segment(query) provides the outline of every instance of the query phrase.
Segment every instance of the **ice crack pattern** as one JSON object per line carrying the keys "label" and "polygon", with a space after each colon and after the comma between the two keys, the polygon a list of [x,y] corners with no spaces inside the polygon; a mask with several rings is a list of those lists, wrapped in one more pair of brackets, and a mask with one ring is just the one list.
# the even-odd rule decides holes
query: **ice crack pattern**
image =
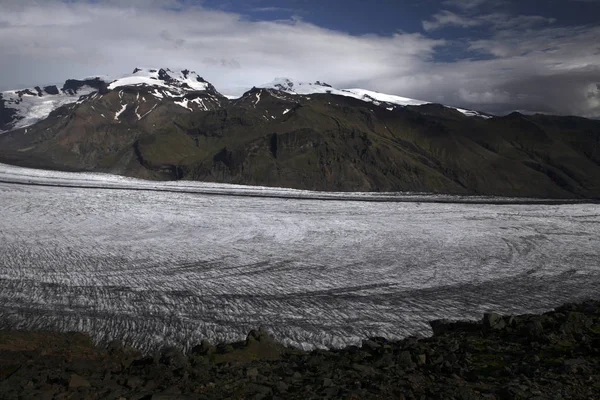
{"label": "ice crack pattern", "polygon": [[[368,336],[402,337],[410,335],[429,335],[428,320],[440,318],[478,318],[482,312],[490,310],[509,313],[539,312],[569,301],[600,297],[600,207],[596,204],[476,204],[360,201],[228,196],[226,192],[212,194],[138,190],[137,186],[102,189],[28,185],[29,179],[13,173],[12,183],[0,183],[0,328],[86,331],[100,342],[118,339],[146,350],[172,344],[186,349],[208,337],[212,342],[240,340],[251,329],[262,325],[287,344],[303,347],[338,347],[353,344]],[[44,172],[54,179],[69,180],[69,174]],[[3,173],[10,176],[11,168],[3,166]],[[115,178],[122,186],[128,181]]]}

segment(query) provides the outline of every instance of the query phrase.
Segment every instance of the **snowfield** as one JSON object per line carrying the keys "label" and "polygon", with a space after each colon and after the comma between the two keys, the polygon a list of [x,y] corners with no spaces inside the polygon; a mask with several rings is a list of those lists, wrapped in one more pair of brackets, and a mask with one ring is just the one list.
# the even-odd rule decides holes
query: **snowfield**
{"label": "snowfield", "polygon": [[[433,102],[408,98],[400,96],[386,94],[358,88],[348,89],[337,89],[327,84],[318,81],[313,83],[297,81],[288,78],[278,77],[274,81],[260,85],[259,88],[273,89],[285,92],[289,94],[296,95],[325,94],[326,93],[340,96],[351,97],[380,106],[383,104],[392,107],[385,107],[390,111],[397,106],[403,107],[408,106],[419,106],[432,103]],[[445,106],[449,108],[454,109],[467,116],[487,119],[492,117],[475,111],[448,106]]]}
{"label": "snowfield", "polygon": [[[44,96],[38,96],[35,89],[29,89],[30,93],[18,94],[19,90],[7,91],[0,93],[6,102],[5,106],[10,109],[15,109],[20,119],[12,126],[11,130],[24,128],[34,124],[48,117],[51,112],[65,105],[77,102],[80,97],[90,94],[97,90],[88,86],[84,86],[78,90],[76,94],[72,94],[60,92],[56,95],[45,94]],[[0,134],[5,132],[0,130]]]}
{"label": "snowfield", "polygon": [[440,318],[480,318],[483,311],[519,313],[543,311],[565,302],[600,296],[600,207],[596,204],[512,204],[452,203],[450,196],[428,203],[426,195],[388,194],[328,194],[279,189],[187,182],[155,183],[105,175],[39,171],[0,165],[0,328],[70,330],[89,332],[98,341],[118,339],[147,350],[170,344],[186,348],[208,337],[212,342],[241,340],[249,330],[262,325],[287,344],[305,348],[346,346],[369,336],[399,337],[430,334],[428,320]]}

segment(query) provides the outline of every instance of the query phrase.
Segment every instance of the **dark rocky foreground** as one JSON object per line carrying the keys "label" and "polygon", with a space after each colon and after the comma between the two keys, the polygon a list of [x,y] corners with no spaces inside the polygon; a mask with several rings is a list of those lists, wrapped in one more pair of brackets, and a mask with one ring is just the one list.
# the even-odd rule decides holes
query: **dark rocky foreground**
{"label": "dark rocky foreground", "polygon": [[87,336],[78,333],[16,332],[0,331],[0,399],[229,399],[241,398],[262,399],[363,398],[429,399],[600,399],[600,302],[565,305],[543,315],[502,316],[487,313],[480,322],[433,321],[434,337],[422,339],[410,338],[395,342],[376,337],[364,341],[362,347],[350,347],[342,350],[305,352],[287,348],[275,342],[262,330],[251,332],[245,342],[212,346],[207,341],[195,347],[187,357],[174,349],[165,349],[159,354],[148,356],[114,342],[106,348],[96,347]]}

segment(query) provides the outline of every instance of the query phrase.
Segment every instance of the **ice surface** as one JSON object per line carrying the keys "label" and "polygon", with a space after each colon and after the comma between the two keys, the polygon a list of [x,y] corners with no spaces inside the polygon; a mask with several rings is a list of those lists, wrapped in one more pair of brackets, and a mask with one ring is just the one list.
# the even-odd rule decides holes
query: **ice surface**
{"label": "ice surface", "polygon": [[[204,338],[215,341],[241,339],[251,329],[262,325],[288,344],[304,347],[336,347],[355,343],[367,336],[401,337],[413,334],[429,335],[428,320],[439,318],[479,318],[484,311],[515,312],[538,312],[568,301],[600,296],[600,210],[598,204],[494,204],[426,203],[427,196],[403,194],[327,194],[293,190],[191,182],[150,182],[107,175],[40,171],[0,165],[0,328],[49,329],[87,331],[100,342],[116,338],[146,349],[172,344],[186,348]],[[383,200],[391,201],[351,201],[346,199]]]}

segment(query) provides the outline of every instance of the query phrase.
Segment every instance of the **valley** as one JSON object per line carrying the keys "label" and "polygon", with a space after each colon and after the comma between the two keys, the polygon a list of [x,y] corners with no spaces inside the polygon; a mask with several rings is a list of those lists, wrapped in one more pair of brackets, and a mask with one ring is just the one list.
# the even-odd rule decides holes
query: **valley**
{"label": "valley", "polygon": [[[214,342],[229,342],[242,339],[251,329],[263,326],[279,341],[299,348],[344,347],[375,335],[390,338],[430,334],[430,319],[474,319],[486,310],[507,313],[541,312],[565,302],[594,298],[599,284],[600,219],[597,204],[478,204],[425,202],[427,195],[412,201],[399,195],[397,201],[364,201],[356,201],[360,197],[319,199],[319,193],[305,193],[303,199],[286,190],[186,182],[186,192],[160,190],[176,184],[143,181],[115,176],[28,170],[4,165],[1,169],[0,197],[2,205],[0,224],[0,313],[1,329],[72,331],[86,332],[102,344],[116,338],[145,352],[171,345],[184,350],[206,338]],[[248,196],[230,195],[243,190]],[[211,187],[219,192],[201,193]]]}

